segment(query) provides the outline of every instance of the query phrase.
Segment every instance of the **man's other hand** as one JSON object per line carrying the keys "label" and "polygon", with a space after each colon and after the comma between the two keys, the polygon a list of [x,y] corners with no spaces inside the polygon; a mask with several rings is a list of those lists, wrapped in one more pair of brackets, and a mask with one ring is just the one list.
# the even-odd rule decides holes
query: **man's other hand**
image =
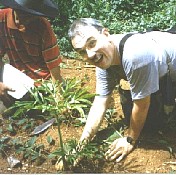
{"label": "man's other hand", "polygon": [[127,142],[127,137],[123,137],[123,138],[116,139],[110,146],[108,151],[105,153],[106,159],[111,161],[115,159],[116,159],[116,162],[119,162],[127,155],[133,150],[134,147],[135,146]]}

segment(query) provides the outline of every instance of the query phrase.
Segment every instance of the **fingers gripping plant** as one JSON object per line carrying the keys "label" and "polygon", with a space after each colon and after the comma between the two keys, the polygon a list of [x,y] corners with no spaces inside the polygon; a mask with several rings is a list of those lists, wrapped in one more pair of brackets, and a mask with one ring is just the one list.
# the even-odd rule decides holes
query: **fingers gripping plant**
{"label": "fingers gripping plant", "polygon": [[86,88],[81,87],[82,83],[82,81],[78,80],[75,78],[73,79],[67,79],[61,84],[55,83],[54,85],[51,80],[47,81],[40,81],[41,85],[30,90],[30,92],[32,99],[29,101],[22,101],[24,102],[19,101],[15,103],[16,104],[11,107],[11,109],[15,107],[16,111],[13,116],[16,117],[27,112],[31,110],[40,110],[43,114],[46,113],[52,118],[55,117],[57,122],[58,132],[60,143],[62,159],[64,164],[64,169],[66,169],[65,153],[60,126],[62,122],[72,122],[74,118],[78,116],[83,117],[85,117],[85,110],[89,108],[90,108],[92,98],[96,95],[90,94]]}

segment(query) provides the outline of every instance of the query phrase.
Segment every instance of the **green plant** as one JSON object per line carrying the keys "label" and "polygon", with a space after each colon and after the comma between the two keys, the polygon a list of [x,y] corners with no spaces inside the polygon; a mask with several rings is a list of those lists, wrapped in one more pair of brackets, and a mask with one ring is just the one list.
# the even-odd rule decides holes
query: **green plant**
{"label": "green plant", "polygon": [[[114,125],[115,125],[113,121],[112,122],[112,117],[113,117],[115,113],[116,115],[116,113],[115,109],[108,109],[106,112],[105,119],[110,127],[111,124],[111,126],[114,131],[114,132],[107,140],[107,142],[112,141],[114,139],[120,138],[124,137],[122,136],[124,131],[121,126],[119,130],[119,131],[116,129]],[[119,124],[121,123],[119,122],[118,122]]]}
{"label": "green plant", "polygon": [[24,159],[28,159],[29,160],[34,161],[41,158],[45,157],[44,150],[44,145],[42,144],[36,144],[37,137],[35,136],[33,137],[32,137],[28,140],[24,142],[22,142],[19,140],[14,141],[12,142],[16,149],[16,153],[21,154],[22,154]]}
{"label": "green plant", "polygon": [[10,123],[7,128],[8,131],[13,134],[14,132],[15,134],[15,130],[13,126],[13,123]]}
{"label": "green plant", "polygon": [[83,144],[81,150],[78,146],[78,145],[77,141],[72,139],[73,140],[66,141],[68,142],[63,145],[64,149],[59,148],[47,156],[51,159],[52,158],[57,158],[60,162],[60,158],[64,155],[65,155],[65,162],[67,170],[72,170],[74,166],[76,166],[78,162],[79,164],[81,160],[85,158],[91,160],[99,159],[103,159],[104,156],[103,145],[99,145],[96,143],[90,142],[92,143]]}
{"label": "green plant", "polygon": [[58,115],[66,122],[70,122],[74,119],[80,116],[80,117],[84,118],[85,117],[85,113],[89,108],[91,104],[92,100],[95,95],[96,94],[93,94],[89,93],[87,88],[82,88],[82,84],[83,84],[82,80],[78,80],[76,78],[72,79],[66,79],[64,83],[60,85],[54,84],[49,80],[47,82],[46,80],[41,82],[41,86],[37,87],[35,87],[30,91],[31,95],[31,100],[27,101],[17,101],[13,106],[8,109],[10,110],[14,109],[16,110],[13,116],[15,117],[19,117],[20,115],[24,115],[31,110],[39,110],[43,114],[45,113],[52,118]]}
{"label": "green plant", "polygon": [[51,146],[54,141],[52,137],[53,136],[47,136],[47,141]]}
{"label": "green plant", "polygon": [[5,156],[7,157],[7,153],[6,152],[9,148],[9,143],[8,145],[9,137],[1,137],[0,140],[0,155]]}
{"label": "green plant", "polygon": [[[64,169],[66,169],[66,162],[65,157],[66,157],[64,145],[62,138],[62,135],[60,127],[63,122],[72,122],[78,115],[83,118],[85,117],[85,112],[84,110],[90,108],[92,98],[96,95],[90,94],[86,88],[82,88],[82,81],[76,79],[66,79],[64,83],[59,85],[60,84],[53,84],[51,80],[47,81],[42,81],[40,87],[35,87],[30,90],[31,96],[32,97],[30,101],[22,101],[24,102],[19,101],[14,104],[11,108],[12,109],[16,108],[16,112],[14,113],[14,117],[18,117],[19,115],[23,115],[31,110],[40,110],[43,114],[47,112],[51,118],[55,117],[57,122],[58,132],[60,143],[60,151],[61,155],[64,165]],[[30,155],[32,160],[35,160],[36,158],[41,156],[40,151],[43,146],[41,145],[33,147],[36,140],[35,136],[25,144],[26,145],[22,147],[18,150],[25,152],[24,158],[28,158]],[[52,140],[49,136],[48,143],[51,143]],[[29,151],[31,148],[32,152]]]}

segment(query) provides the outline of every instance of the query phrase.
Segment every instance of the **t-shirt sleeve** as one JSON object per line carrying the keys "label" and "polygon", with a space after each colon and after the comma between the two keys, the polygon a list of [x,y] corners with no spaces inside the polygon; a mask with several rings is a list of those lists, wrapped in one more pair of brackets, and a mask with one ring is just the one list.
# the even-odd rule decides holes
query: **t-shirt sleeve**
{"label": "t-shirt sleeve", "polygon": [[101,96],[106,96],[111,94],[117,84],[119,83],[120,79],[118,76],[118,71],[117,66],[111,66],[111,67],[105,70],[106,69],[102,69],[97,67],[96,70],[96,94],[100,95]]}
{"label": "t-shirt sleeve", "polygon": [[127,75],[128,80],[130,84],[132,99],[135,100],[144,98],[149,95],[150,95],[158,90],[159,90],[159,77],[157,68],[158,67],[151,63],[150,63],[146,65],[137,69],[133,69],[131,68]]}
{"label": "t-shirt sleeve", "polygon": [[142,34],[136,34],[129,38],[126,42],[124,46],[123,58],[123,62],[122,62],[127,78],[127,79],[130,84],[132,99],[135,100],[144,98],[159,90],[159,80],[160,74],[159,76],[160,54],[158,54],[162,51],[160,49],[154,40],[147,36]]}

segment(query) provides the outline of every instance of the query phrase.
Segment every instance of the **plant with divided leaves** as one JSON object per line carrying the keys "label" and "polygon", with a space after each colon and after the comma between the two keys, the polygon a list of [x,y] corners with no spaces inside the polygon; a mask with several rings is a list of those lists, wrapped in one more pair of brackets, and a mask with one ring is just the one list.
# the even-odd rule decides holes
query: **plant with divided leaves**
{"label": "plant with divided leaves", "polygon": [[[45,81],[40,82],[40,86],[34,88],[30,90],[31,98],[29,101],[18,101],[9,109],[16,109],[16,112],[14,113],[14,117],[18,117],[19,115],[23,115],[31,110],[39,110],[44,115],[46,112],[51,118],[55,117],[57,122],[58,132],[60,143],[60,149],[62,153],[63,153],[61,157],[63,161],[64,165],[65,168],[66,164],[66,159],[65,161],[66,153],[63,141],[60,127],[63,121],[64,122],[71,122],[75,120],[72,120],[78,117],[85,117],[85,111],[90,108],[91,103],[92,99],[95,95],[88,92],[88,89],[81,87],[83,86],[83,82],[75,78],[73,79],[66,79],[63,83],[59,84],[57,83],[53,84],[51,80]],[[35,153],[34,157],[37,155]]]}
{"label": "plant with divided leaves", "polygon": [[30,100],[26,101],[16,101],[14,105],[7,110],[10,110],[15,109],[15,113],[13,115],[14,118],[27,113],[32,110],[40,111],[42,112],[38,114],[46,115],[45,114],[51,118],[58,116],[63,119],[62,120],[62,121],[69,122],[74,122],[73,118],[74,119],[79,118],[79,117],[84,118],[86,113],[90,107],[91,106],[92,100],[95,95],[95,94],[90,94],[87,88],[83,87],[83,80],[78,80],[75,78],[71,79],[65,79],[64,83],[59,84],[57,83],[53,84],[50,80],[42,80],[40,83],[41,85],[30,90],[31,98]]}

